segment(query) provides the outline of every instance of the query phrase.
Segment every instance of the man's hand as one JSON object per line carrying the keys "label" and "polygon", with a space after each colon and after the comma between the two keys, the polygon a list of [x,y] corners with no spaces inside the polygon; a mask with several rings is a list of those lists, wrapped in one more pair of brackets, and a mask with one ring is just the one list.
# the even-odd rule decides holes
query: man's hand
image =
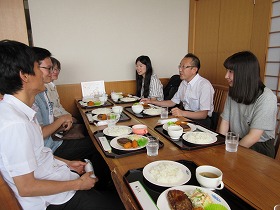
{"label": "man's hand", "polygon": [[79,178],[80,181],[81,179],[81,182],[79,190],[88,190],[92,188],[93,186],[94,188],[95,183],[98,182],[98,178],[92,178],[89,176],[93,173],[92,172],[88,172],[86,173]]}
{"label": "man's hand", "polygon": [[67,162],[67,163],[70,169],[75,171],[80,174],[83,174],[85,172],[84,168],[87,163],[80,161],[71,161]]}
{"label": "man's hand", "polygon": [[171,110],[172,115],[176,117],[183,116],[183,111],[180,109],[176,107],[172,109]]}

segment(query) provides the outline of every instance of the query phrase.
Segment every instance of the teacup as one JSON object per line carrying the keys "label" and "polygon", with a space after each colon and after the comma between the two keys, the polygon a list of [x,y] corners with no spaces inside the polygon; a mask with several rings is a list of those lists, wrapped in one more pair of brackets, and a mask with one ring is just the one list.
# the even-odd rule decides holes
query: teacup
{"label": "teacup", "polygon": [[136,104],[138,105],[133,105],[132,107],[132,111],[137,114],[141,113],[143,110],[143,105],[141,104]]}
{"label": "teacup", "polygon": [[147,134],[148,132],[147,126],[143,124],[138,124],[133,126],[132,125],[132,130],[134,134],[143,135]]}
{"label": "teacup", "polygon": [[112,100],[116,102],[117,102],[119,98],[119,94],[113,93],[111,95]]}
{"label": "teacup", "polygon": [[107,95],[102,95],[104,96],[100,96],[99,99],[103,105],[107,100],[108,99]]}
{"label": "teacup", "polygon": [[112,109],[113,112],[117,114],[121,114],[123,110],[123,107],[121,106],[113,106]]}
{"label": "teacup", "polygon": [[171,125],[173,126],[169,126],[167,129],[168,133],[171,138],[172,139],[176,140],[180,138],[180,137],[183,133],[183,128],[181,126],[175,125]]}
{"label": "teacup", "polygon": [[202,187],[204,187],[212,189],[217,189],[219,190],[224,188],[224,184],[222,180],[222,178],[223,174],[221,170],[215,167],[207,165],[205,165],[197,167],[196,172],[196,178],[199,183]]}

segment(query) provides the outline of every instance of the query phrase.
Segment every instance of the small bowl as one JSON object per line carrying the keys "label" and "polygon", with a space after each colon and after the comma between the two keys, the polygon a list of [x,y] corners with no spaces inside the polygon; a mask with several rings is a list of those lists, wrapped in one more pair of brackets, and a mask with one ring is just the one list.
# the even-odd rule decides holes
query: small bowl
{"label": "small bowl", "polygon": [[173,126],[170,126],[167,128],[169,136],[172,138],[170,139],[178,140],[183,133],[183,128],[181,126],[175,125],[171,125]]}
{"label": "small bowl", "polygon": [[148,132],[147,126],[143,124],[138,124],[133,126],[132,125],[132,130],[134,134],[143,135],[147,134]]}
{"label": "small bowl", "polygon": [[135,105],[132,106],[132,111],[137,114],[141,113],[142,112],[144,108],[143,109],[143,105],[139,104]]}
{"label": "small bowl", "polygon": [[207,165],[203,165],[196,168],[196,178],[199,183],[202,187],[205,187],[211,189],[216,189],[220,190],[223,189],[224,185],[223,181],[222,180],[223,174],[221,170],[215,167]]}

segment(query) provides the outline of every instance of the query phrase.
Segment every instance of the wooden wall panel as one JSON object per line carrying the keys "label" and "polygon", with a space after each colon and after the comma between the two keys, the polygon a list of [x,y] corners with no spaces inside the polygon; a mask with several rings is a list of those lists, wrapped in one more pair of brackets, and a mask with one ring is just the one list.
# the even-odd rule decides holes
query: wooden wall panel
{"label": "wooden wall panel", "polygon": [[0,0],[0,40],[6,39],[15,40],[24,43],[28,45],[28,37],[26,23],[25,15],[24,11],[23,0]]}
{"label": "wooden wall panel", "polygon": [[[81,86],[79,82],[78,84],[71,84],[57,85],[57,89],[59,94],[61,103],[65,109],[69,112],[74,116],[79,118],[80,115],[77,108],[75,103],[75,99],[82,99],[82,95]],[[126,93],[135,94],[136,90],[136,87],[135,80],[132,80],[128,81],[123,81],[109,82],[105,82],[105,90],[108,95],[113,90],[117,92],[122,92]],[[160,79],[164,87],[168,82],[170,80],[167,78],[162,78]]]}

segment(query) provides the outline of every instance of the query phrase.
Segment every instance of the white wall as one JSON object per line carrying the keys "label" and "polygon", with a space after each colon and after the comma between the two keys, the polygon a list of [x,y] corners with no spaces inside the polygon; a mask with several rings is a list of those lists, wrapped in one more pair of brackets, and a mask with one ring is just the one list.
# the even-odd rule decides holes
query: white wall
{"label": "white wall", "polygon": [[58,58],[62,64],[62,70],[57,84],[65,84],[78,83],[84,81],[101,80],[110,81],[135,80],[135,70],[134,63],[136,58],[141,55],[148,55],[151,59],[155,72],[160,78],[169,77],[178,72],[177,67],[183,56],[187,53],[188,45],[189,9],[189,0],[79,0],[29,0],[29,5],[34,45],[40,47],[44,47],[51,51],[54,57]]}

